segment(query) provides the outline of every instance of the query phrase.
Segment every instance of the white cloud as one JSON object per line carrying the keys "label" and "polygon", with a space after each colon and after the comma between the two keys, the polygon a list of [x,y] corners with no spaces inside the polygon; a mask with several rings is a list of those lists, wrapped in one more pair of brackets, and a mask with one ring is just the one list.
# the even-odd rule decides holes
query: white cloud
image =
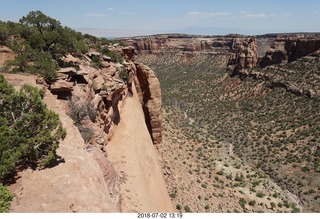
{"label": "white cloud", "polygon": [[207,12],[196,11],[192,11],[188,13],[187,16],[191,17],[200,18],[217,17],[226,17],[231,15],[231,13],[227,12],[209,12],[211,13]]}
{"label": "white cloud", "polygon": [[275,17],[276,15],[277,14],[272,14],[268,15],[263,13],[254,13],[247,11],[239,11],[240,15],[241,13],[241,18],[260,18]]}
{"label": "white cloud", "polygon": [[114,11],[116,9],[112,8],[107,8],[108,11]]}
{"label": "white cloud", "polygon": [[269,17],[267,15],[262,13],[257,13],[259,14],[246,14],[243,16],[247,17],[258,18],[262,18]]}
{"label": "white cloud", "polygon": [[204,12],[192,11],[188,13],[188,16],[195,16],[193,17],[205,16],[208,14]]}
{"label": "white cloud", "polygon": [[90,17],[107,17],[107,15],[106,14],[96,13],[86,13],[85,16]]}

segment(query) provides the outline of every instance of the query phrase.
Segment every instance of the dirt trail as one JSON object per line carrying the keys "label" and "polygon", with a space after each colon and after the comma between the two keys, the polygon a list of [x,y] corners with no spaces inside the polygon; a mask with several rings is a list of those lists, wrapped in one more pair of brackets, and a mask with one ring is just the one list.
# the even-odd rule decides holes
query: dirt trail
{"label": "dirt trail", "polygon": [[122,205],[121,207],[123,212],[171,212],[175,211],[172,203],[170,199],[159,163],[158,156],[144,121],[144,117],[138,97],[134,87],[132,97],[128,96],[123,104],[121,112],[121,120],[110,143],[107,145],[108,157],[116,165],[117,169],[124,172],[127,176],[125,182],[121,185],[122,201]]}
{"label": "dirt trail", "polygon": [[[53,168],[41,170],[42,171],[28,169],[19,173],[19,178],[16,183],[10,186],[10,190],[14,193],[15,197],[10,208],[12,212],[114,212],[118,211],[115,201],[111,199],[108,187],[104,180],[103,172],[91,153],[87,152],[81,136],[78,130],[74,125],[72,119],[65,114],[65,105],[47,90],[44,100],[50,109],[58,113],[63,125],[68,131],[65,140],[62,141],[57,152],[65,161]],[[7,80],[18,89],[24,82],[35,86],[35,81],[34,76],[20,75],[4,74]]]}

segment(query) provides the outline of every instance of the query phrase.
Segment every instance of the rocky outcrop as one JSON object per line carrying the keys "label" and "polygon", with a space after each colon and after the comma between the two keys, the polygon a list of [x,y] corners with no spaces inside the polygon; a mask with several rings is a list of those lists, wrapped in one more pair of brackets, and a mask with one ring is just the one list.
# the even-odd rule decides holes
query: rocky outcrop
{"label": "rocky outcrop", "polygon": [[[161,95],[160,84],[153,71],[147,66],[133,62],[135,53],[134,47],[129,46],[122,49],[121,53],[126,60],[122,64],[112,62],[109,58],[98,52],[91,51],[82,58],[76,58],[70,55],[60,59],[68,66],[74,66],[72,67],[62,68],[57,72],[58,76],[56,81],[51,84],[49,88],[53,94],[55,94],[61,99],[68,99],[77,100],[78,103],[73,103],[76,105],[87,105],[92,102],[94,109],[98,111],[97,115],[94,122],[105,135],[96,135],[97,141],[102,142],[104,147],[111,139],[114,132],[114,126],[120,122],[120,118],[119,103],[127,97],[128,92],[132,92],[131,86],[133,81],[135,81],[142,106],[145,116],[145,120],[151,136],[155,144],[161,143],[162,120],[161,111]],[[109,64],[100,66],[100,68],[94,68],[91,59],[98,57],[101,62],[106,62]],[[85,123],[90,124],[90,119],[86,118]],[[93,124],[90,129],[95,129]]]}
{"label": "rocky outcrop", "polygon": [[[243,78],[248,77],[265,81],[270,88],[279,87],[286,89],[289,92],[299,96],[303,95],[312,98],[318,96],[319,92],[319,81],[317,76],[317,68],[320,51],[320,36],[311,34],[307,35],[300,34],[302,35],[280,35],[276,37],[272,36],[275,40],[262,58],[258,58],[258,44],[256,38],[249,38],[248,40],[244,40],[236,53],[232,54],[228,62],[229,67],[232,71],[231,76],[238,75]],[[262,50],[268,47],[265,44],[268,40],[260,38],[260,45],[264,47]],[[306,77],[310,80],[305,80]]]}
{"label": "rocky outcrop", "polygon": [[15,57],[15,55],[11,49],[5,46],[0,45],[0,67],[6,62],[4,61],[13,60]]}
{"label": "rocky outcrop", "polygon": [[237,52],[232,54],[228,62],[228,66],[232,65],[235,66],[233,70],[233,74],[240,74],[244,75],[247,74],[247,69],[251,69],[257,65],[258,60],[257,45],[257,41],[255,37],[250,37],[252,38],[245,39],[240,42],[241,43],[237,42],[238,47],[239,47]]}
{"label": "rocky outcrop", "polygon": [[[12,210],[16,212],[101,212],[174,211],[163,177],[161,169],[158,162],[157,151],[153,144],[161,142],[162,123],[161,108],[161,95],[160,84],[153,71],[148,66],[132,62],[135,53],[133,47],[126,47],[122,53],[126,59],[122,64],[113,62],[107,57],[93,51],[79,58],[68,55],[60,60],[64,66],[73,66],[59,69],[57,80],[48,86],[44,80],[37,79],[38,86],[44,86],[50,90],[46,96],[51,97],[47,102],[54,110],[58,111],[68,134],[66,140],[62,142],[58,153],[65,162],[53,168],[42,171],[30,171],[21,173],[22,178],[16,188],[11,189],[16,195]],[[97,57],[108,64],[97,67],[93,61]],[[60,182],[48,187],[48,183],[52,184],[57,178]],[[121,141],[121,145],[116,145],[116,141]],[[122,165],[126,163],[135,163],[131,165]],[[85,203],[86,196],[90,203]],[[135,90],[139,89],[139,96]],[[31,194],[37,194],[33,198]],[[28,205],[28,199],[32,204]],[[123,159],[124,155],[129,158]],[[130,194],[130,190],[135,193]],[[34,182],[37,188],[33,186]],[[80,196],[77,191],[81,192]]]}
{"label": "rocky outcrop", "polygon": [[121,208],[123,212],[174,212],[175,210],[167,191],[166,185],[161,168],[159,164],[157,150],[154,146],[146,125],[144,119],[144,114],[136,91],[136,87],[132,86],[132,95],[129,95],[124,101],[124,103],[121,108],[121,120],[115,132],[113,137],[109,143],[107,148],[108,152],[108,159],[115,163],[118,169],[122,171],[126,174],[125,182],[121,186]]}
{"label": "rocky outcrop", "polygon": [[154,72],[147,66],[142,64],[136,64],[137,72],[137,89],[140,101],[142,105],[145,116],[146,123],[149,131],[152,137],[153,142],[156,144],[161,143],[162,139],[162,124],[161,101],[161,92],[160,83]]}
{"label": "rocky outcrop", "polygon": [[232,49],[237,49],[237,39],[241,39],[243,37],[238,35],[216,36],[203,36],[180,34],[163,34],[161,35],[157,35],[145,37],[138,37],[127,39],[121,40],[128,45],[134,47],[138,54],[159,54],[176,53],[190,58],[195,55],[202,54],[213,54],[228,53]]}
{"label": "rocky outcrop", "polygon": [[264,67],[275,64],[290,62],[297,60],[299,58],[312,54],[320,49],[320,38],[318,35],[314,35],[310,34],[311,35],[298,34],[300,35],[282,35],[278,36],[271,47],[261,59],[259,62],[259,67]]}

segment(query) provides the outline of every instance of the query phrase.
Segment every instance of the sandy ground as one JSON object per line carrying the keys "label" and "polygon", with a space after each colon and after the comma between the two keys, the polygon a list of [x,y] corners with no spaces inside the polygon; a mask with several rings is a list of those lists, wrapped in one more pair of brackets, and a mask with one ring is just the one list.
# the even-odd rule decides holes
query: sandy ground
{"label": "sandy ground", "polygon": [[124,172],[127,176],[125,182],[121,185],[122,201],[122,205],[121,207],[123,212],[171,212],[175,211],[172,203],[169,197],[168,193],[161,169],[159,164],[157,152],[153,144],[144,121],[144,116],[142,110],[135,88],[134,87],[132,97],[128,96],[123,104],[121,112],[121,120],[112,139],[107,147],[109,161],[110,160],[115,163],[118,169]]}

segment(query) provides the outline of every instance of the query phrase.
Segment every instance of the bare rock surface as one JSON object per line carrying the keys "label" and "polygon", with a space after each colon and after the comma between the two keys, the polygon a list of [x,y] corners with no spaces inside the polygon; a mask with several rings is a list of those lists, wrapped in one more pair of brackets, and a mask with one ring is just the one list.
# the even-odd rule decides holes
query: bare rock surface
{"label": "bare rock surface", "polygon": [[168,194],[165,183],[159,163],[157,152],[153,144],[144,121],[144,117],[135,87],[133,85],[133,93],[132,97],[128,96],[124,101],[121,107],[121,120],[111,140],[107,146],[108,158],[114,163],[118,170],[122,171],[126,174],[126,178],[121,186],[121,191],[122,199],[121,208],[123,212],[170,212],[174,211],[173,206]]}
{"label": "bare rock surface", "polygon": [[161,143],[162,137],[161,130],[162,132],[162,123],[161,100],[161,92],[160,83],[154,72],[147,66],[142,64],[137,64],[137,76],[139,83],[139,89],[137,89],[141,92],[140,96],[140,100],[142,95],[142,105],[145,115],[146,121],[149,131],[152,136],[153,142],[156,144]]}

